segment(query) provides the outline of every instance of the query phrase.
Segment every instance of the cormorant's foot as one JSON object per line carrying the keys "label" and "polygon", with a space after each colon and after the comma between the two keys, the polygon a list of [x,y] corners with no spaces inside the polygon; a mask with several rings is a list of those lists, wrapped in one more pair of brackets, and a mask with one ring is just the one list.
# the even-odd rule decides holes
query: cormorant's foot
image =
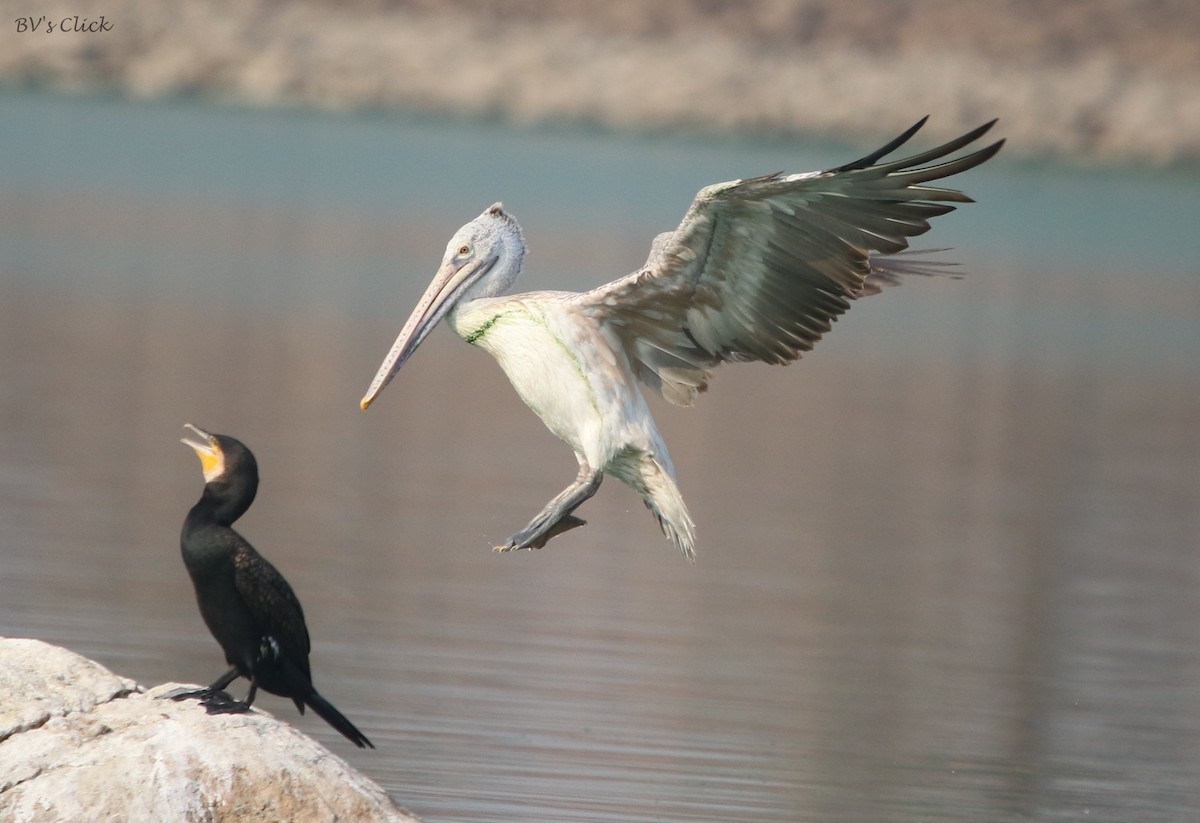
{"label": "cormorant's foot", "polygon": [[162,699],[170,699],[174,701],[179,701],[196,698],[209,714],[236,713],[241,713],[249,710],[249,705],[235,699],[226,691],[209,688],[195,690],[179,690],[161,696]]}
{"label": "cormorant's foot", "polygon": [[211,695],[211,689],[197,689],[199,690],[181,688],[158,696],[158,699],[169,699],[173,701],[180,701],[190,699],[195,699],[202,700]]}
{"label": "cormorant's foot", "polygon": [[206,696],[200,701],[209,714],[242,713],[249,710],[249,704],[236,700],[225,691],[217,690],[210,690]]}
{"label": "cormorant's foot", "polygon": [[513,536],[507,544],[493,547],[495,552],[508,552],[523,549],[541,549],[554,537],[578,527],[585,525],[586,521],[568,513],[549,526],[536,527],[532,525]]}

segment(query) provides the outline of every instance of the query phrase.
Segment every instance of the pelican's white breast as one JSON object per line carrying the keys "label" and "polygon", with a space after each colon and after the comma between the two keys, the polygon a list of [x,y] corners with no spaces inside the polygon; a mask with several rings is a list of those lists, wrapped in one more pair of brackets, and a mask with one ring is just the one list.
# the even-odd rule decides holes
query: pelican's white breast
{"label": "pelican's white breast", "polygon": [[565,301],[552,294],[528,294],[514,297],[475,300],[462,306],[449,317],[450,325],[461,338],[488,351],[499,363],[522,400],[539,416],[547,427],[595,466],[603,467],[615,449],[613,424],[626,418],[629,388],[644,407],[644,401],[633,385],[622,353],[612,350],[612,342],[595,324],[571,311]]}

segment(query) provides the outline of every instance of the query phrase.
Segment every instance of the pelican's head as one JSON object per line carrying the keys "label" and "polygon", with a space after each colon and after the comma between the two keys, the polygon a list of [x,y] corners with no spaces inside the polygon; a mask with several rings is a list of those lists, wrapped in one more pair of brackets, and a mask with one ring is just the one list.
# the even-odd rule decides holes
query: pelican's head
{"label": "pelican's head", "polygon": [[477,298],[498,296],[509,291],[519,274],[526,249],[521,229],[515,218],[505,212],[501,203],[495,203],[476,218],[460,228],[449,241],[440,268],[408,319],[360,403],[363,410],[367,408],[436,325],[458,305]]}

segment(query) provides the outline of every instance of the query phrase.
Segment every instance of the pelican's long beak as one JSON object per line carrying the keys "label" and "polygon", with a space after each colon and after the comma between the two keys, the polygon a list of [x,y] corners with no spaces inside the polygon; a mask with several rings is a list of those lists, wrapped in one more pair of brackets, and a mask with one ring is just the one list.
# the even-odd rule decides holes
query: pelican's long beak
{"label": "pelican's long beak", "polygon": [[495,256],[479,260],[470,260],[464,263],[448,260],[444,262],[408,319],[360,403],[360,409],[366,410],[426,337],[456,304],[465,292],[489,272],[498,260]]}

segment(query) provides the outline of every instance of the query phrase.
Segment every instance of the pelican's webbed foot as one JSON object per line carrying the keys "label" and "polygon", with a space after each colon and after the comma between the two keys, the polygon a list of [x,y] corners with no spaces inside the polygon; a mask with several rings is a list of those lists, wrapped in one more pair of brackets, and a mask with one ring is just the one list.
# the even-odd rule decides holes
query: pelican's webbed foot
{"label": "pelican's webbed foot", "polygon": [[573,510],[596,493],[603,478],[603,472],[593,470],[580,456],[580,470],[575,481],[547,504],[541,512],[523,529],[511,537],[506,544],[494,547],[494,551],[505,552],[521,549],[541,549],[552,538],[569,530],[585,525],[586,521],[572,515]]}
{"label": "pelican's webbed foot", "polygon": [[569,530],[585,525],[586,521],[568,513],[547,528],[543,528],[540,534],[532,525],[514,535],[506,544],[493,547],[495,552],[506,552],[521,549],[541,549],[553,538]]}

